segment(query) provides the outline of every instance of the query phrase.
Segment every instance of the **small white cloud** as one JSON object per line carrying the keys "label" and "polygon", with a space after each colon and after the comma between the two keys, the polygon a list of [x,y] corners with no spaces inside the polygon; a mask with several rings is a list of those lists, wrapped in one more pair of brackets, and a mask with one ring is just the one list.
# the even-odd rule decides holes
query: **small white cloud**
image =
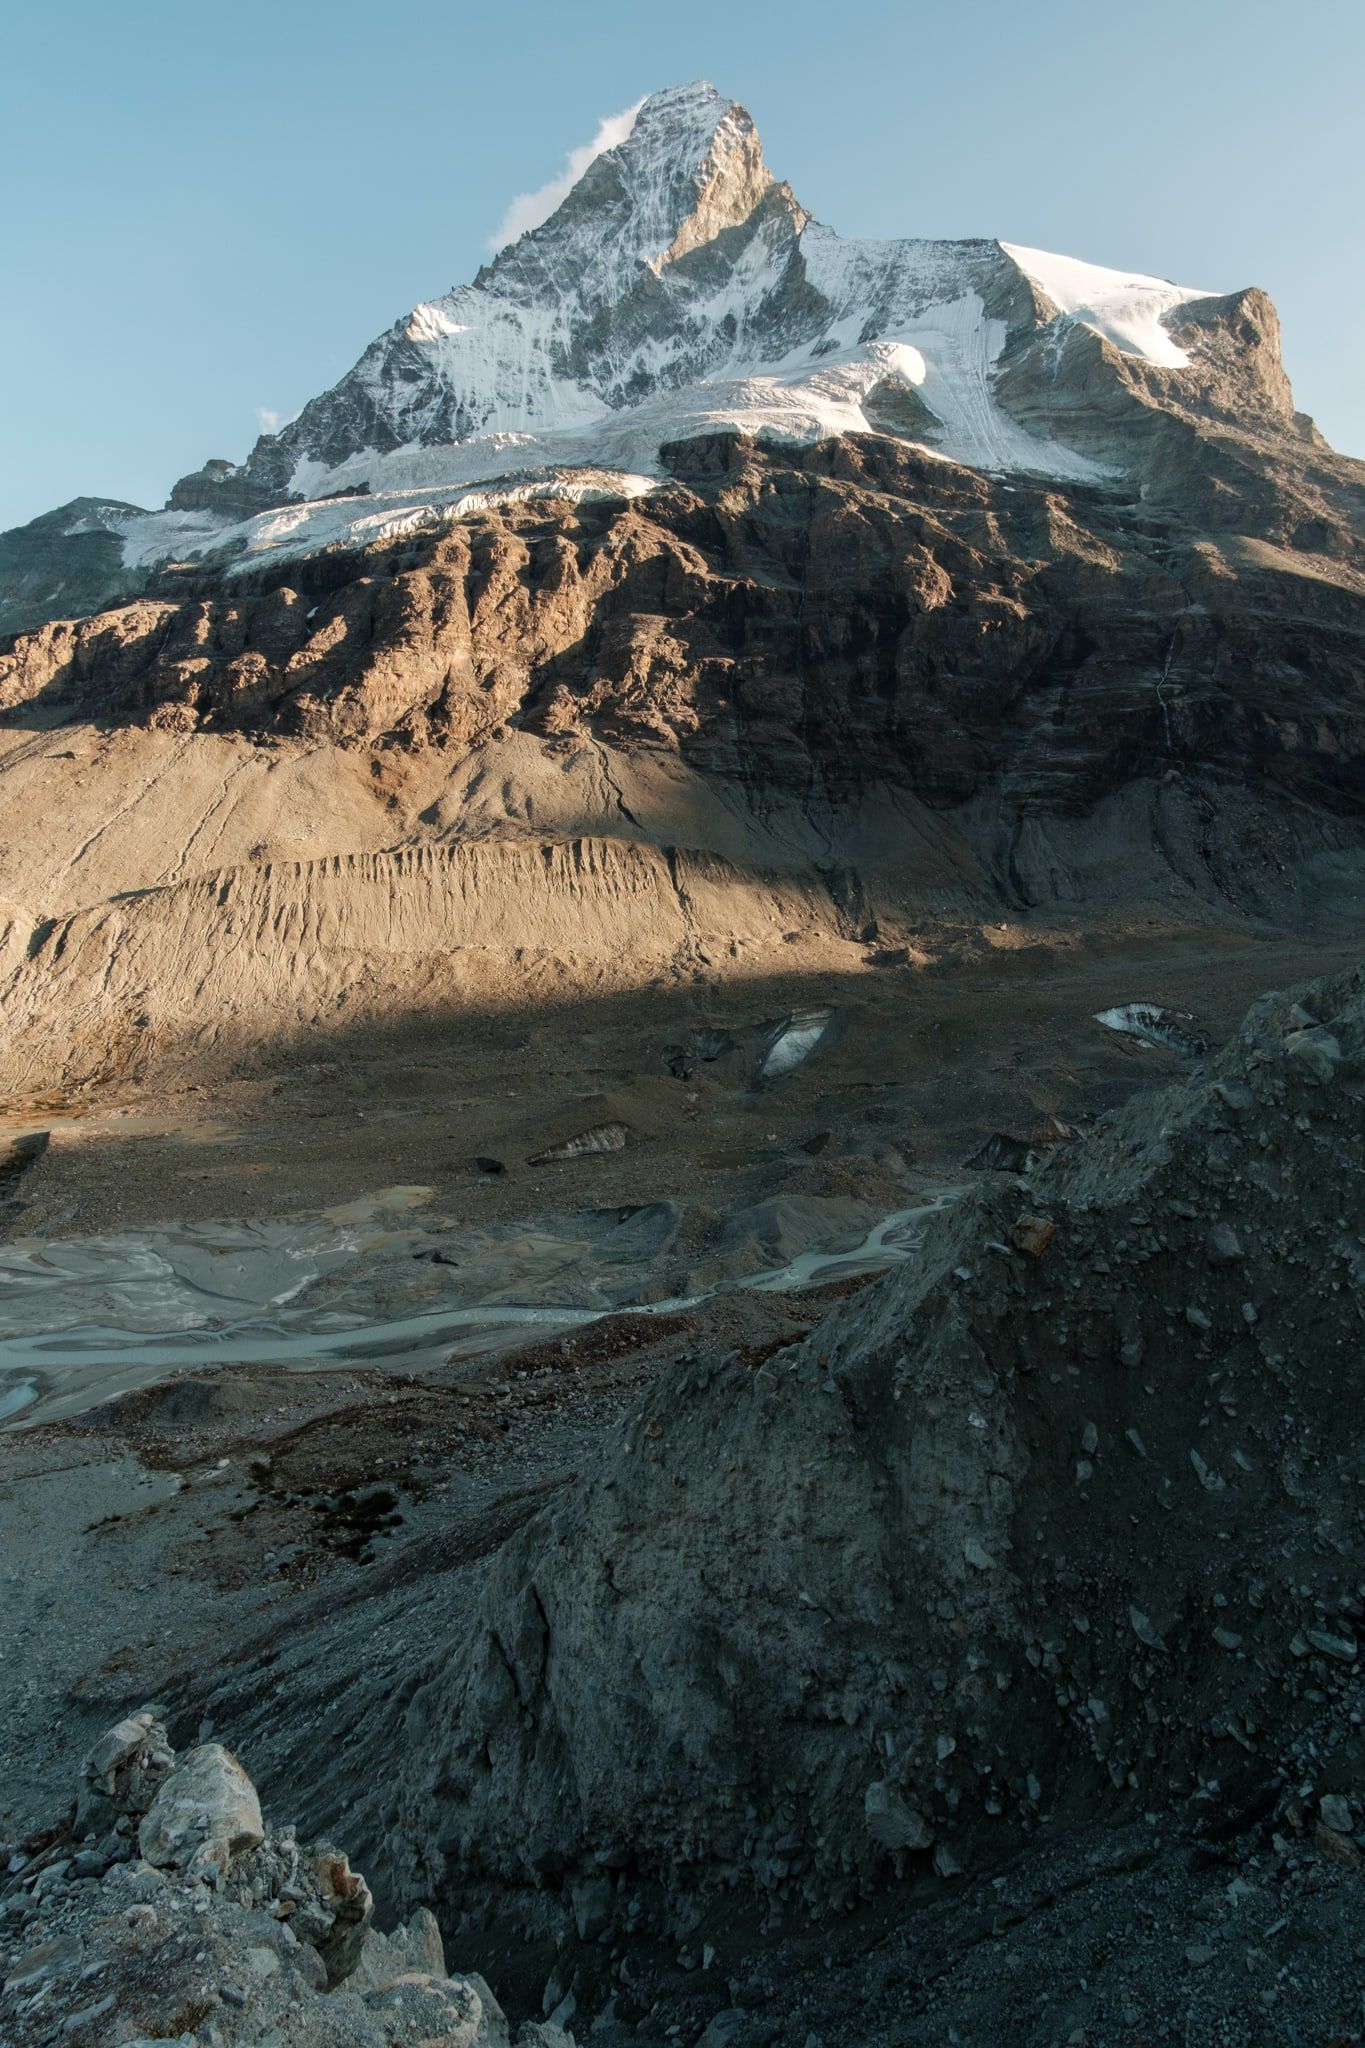
{"label": "small white cloud", "polygon": [[630,135],[643,98],[622,112],[603,119],[592,141],[571,151],[561,174],[534,191],[518,195],[511,202],[495,234],[488,239],[488,249],[497,251],[542,224],[555,211],[596,157],[624,142]]}
{"label": "small white cloud", "polygon": [[288,425],[297,415],[296,413],[286,414],[268,407],[259,406],[255,409],[259,432],[268,435],[274,435],[283,427]]}

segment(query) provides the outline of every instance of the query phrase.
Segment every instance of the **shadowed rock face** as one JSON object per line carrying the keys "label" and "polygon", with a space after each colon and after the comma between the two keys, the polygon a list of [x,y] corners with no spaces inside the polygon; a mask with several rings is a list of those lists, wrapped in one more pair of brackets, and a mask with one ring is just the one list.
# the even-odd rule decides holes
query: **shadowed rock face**
{"label": "shadowed rock face", "polygon": [[[1130,784],[1164,777],[1204,821],[1219,866],[1220,888],[1253,902],[1268,852],[1247,843],[1273,814],[1281,868],[1324,829],[1355,844],[1365,781],[1365,577],[1342,556],[1302,545],[1309,485],[1245,467],[1234,530],[1216,532],[1096,489],[993,480],[870,438],[781,453],[724,436],[671,450],[677,480],[629,506],[549,504],[508,508],[390,548],[322,556],[258,580],[166,575],[155,595],[85,622],[49,625],[0,656],[0,705],[12,723],[90,719],[174,729],[466,751],[513,727],[554,746],[584,740],[669,753],[756,804],[845,802],[879,778],[960,819],[1009,901],[1030,902],[1046,886],[1029,865],[1036,821],[1083,818]],[[1350,507],[1339,494],[1317,537],[1327,548]]]}
{"label": "shadowed rock face", "polygon": [[20,527],[0,533],[0,635],[29,631],[56,615],[77,617],[91,613],[139,588],[144,578],[125,568],[122,539],[106,522],[107,516],[136,512],[136,506],[80,497]]}
{"label": "shadowed rock face", "polygon": [[[38,2048],[56,2036],[85,2048],[112,2042],[203,2039],[220,2048],[271,2041],[294,2048],[392,2048],[419,2040],[428,2048],[511,2048],[512,2026],[481,1976],[448,1977],[440,1933],[428,1910],[384,1935],[372,1923],[373,1902],[365,1879],[330,1841],[300,1845],[293,1827],[266,1828],[254,1786],[237,1758],[217,1743],[201,1744],[177,1759],[153,1710],[144,1710],[112,1727],[84,1762],[77,1813],[29,1837],[29,1854],[16,1857],[25,1881],[7,1883],[0,1925],[0,2020],[8,2048]],[[556,2026],[527,2022],[516,2030],[516,2048],[574,2048],[572,2037]]]}
{"label": "shadowed rock face", "polygon": [[1033,1834],[1158,1810],[1196,1831],[1219,1827],[1297,1777],[1305,1743],[1319,1741],[1322,1786],[1359,1784],[1360,1509],[1355,1472],[1365,1139],[1365,979],[1358,973],[1256,1005],[1234,1045],[1189,1083],[1135,1100],[1029,1182],[988,1188],[942,1224],[921,1260],[839,1306],[805,1343],[757,1366],[705,1366],[643,1396],[599,1468],[525,1526],[497,1556],[469,1638],[438,1647],[377,1739],[398,1787],[370,1802],[401,1890],[475,1908],[490,1883],[524,1895],[597,1884],[605,1919],[632,1894],[756,1890],[818,1914],[852,1905],[895,1876],[933,1883],[998,1864]]}

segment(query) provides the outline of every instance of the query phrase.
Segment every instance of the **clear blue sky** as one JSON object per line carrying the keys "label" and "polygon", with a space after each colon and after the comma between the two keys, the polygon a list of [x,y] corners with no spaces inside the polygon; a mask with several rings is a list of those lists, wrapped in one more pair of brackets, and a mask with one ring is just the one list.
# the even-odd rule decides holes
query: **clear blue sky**
{"label": "clear blue sky", "polygon": [[1257,282],[1278,301],[1297,398],[1341,449],[1365,456],[1365,172],[1362,167],[1365,0],[1032,0],[900,0],[680,0],[478,0],[369,0],[202,0],[11,0],[0,41],[7,90],[0,139],[4,202],[0,247],[0,527],[89,491],[158,505],[175,477],[214,453],[240,459],[256,436],[259,408],[286,416],[343,372],[372,337],[418,300],[472,276],[511,197],[550,178],[604,117],[660,86],[706,75],[756,116],[769,162],[817,216],[844,231],[875,235],[991,234],[1219,291]]}

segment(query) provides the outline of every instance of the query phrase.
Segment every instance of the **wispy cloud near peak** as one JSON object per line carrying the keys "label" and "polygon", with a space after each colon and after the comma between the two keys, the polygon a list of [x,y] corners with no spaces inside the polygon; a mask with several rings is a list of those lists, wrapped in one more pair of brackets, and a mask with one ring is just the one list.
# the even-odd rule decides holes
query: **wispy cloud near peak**
{"label": "wispy cloud near peak", "polygon": [[558,207],[595,158],[625,141],[631,133],[643,98],[622,112],[602,119],[593,140],[571,151],[560,174],[536,190],[518,195],[511,202],[495,234],[488,239],[488,249],[497,251],[543,223]]}

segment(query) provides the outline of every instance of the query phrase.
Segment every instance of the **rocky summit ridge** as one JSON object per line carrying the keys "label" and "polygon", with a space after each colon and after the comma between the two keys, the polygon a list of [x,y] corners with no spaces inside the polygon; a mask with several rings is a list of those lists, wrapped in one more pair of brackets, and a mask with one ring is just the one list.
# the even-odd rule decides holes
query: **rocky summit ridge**
{"label": "rocky summit ridge", "polygon": [[[178,482],[160,513],[88,496],[0,537],[0,631],[19,631],[135,594],[169,561],[191,560],[228,569],[398,537],[527,490],[574,497],[643,495],[669,470],[672,444],[724,430],[800,445],[847,433],[890,435],[977,470],[1172,494],[1198,434],[1324,453],[1310,421],[1296,411],[1281,363],[1275,309],[1257,289],[1221,296],[992,240],[853,239],[820,224],[766,165],[756,127],[745,108],[700,81],[646,97],[625,140],[594,157],[550,219],[506,246],[470,283],[420,305],[372,343],[351,371],[239,464],[218,458]],[[1316,504],[1311,515],[1333,527],[1332,509]]]}

